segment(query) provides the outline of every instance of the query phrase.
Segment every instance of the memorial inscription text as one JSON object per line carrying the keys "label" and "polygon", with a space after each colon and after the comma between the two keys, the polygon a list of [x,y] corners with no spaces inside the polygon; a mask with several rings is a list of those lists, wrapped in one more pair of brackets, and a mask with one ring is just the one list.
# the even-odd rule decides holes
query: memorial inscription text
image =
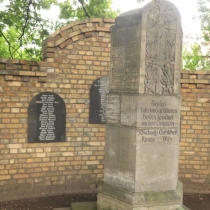
{"label": "memorial inscription text", "polygon": [[41,111],[39,118],[41,125],[39,129],[40,131],[39,140],[50,140],[54,141],[55,139],[55,123],[56,117],[54,111],[55,111],[54,106],[54,104],[59,104],[59,102],[57,101],[55,101],[55,97],[53,95],[49,95],[43,94],[40,101],[36,101],[36,103],[38,103],[42,104]]}
{"label": "memorial inscription text", "polygon": [[65,141],[66,119],[66,111],[65,104],[62,98],[58,95],[54,93],[50,92],[42,92],[35,96],[32,100],[29,105],[28,112],[28,136],[29,142],[56,142]]}
{"label": "memorial inscription text", "polygon": [[99,111],[99,115],[101,119],[102,122],[105,123],[106,123],[106,97],[109,92],[109,80],[100,80],[100,84],[99,91],[101,98],[100,96],[101,103],[101,107]]}
{"label": "memorial inscription text", "polygon": [[136,90],[138,87],[138,78],[137,80],[139,73],[139,54],[140,40],[139,38],[140,36],[137,30],[137,25],[132,25],[134,26],[129,26],[129,30],[127,27],[113,28],[112,44],[111,59],[111,89],[126,90]]}
{"label": "memorial inscription text", "polygon": [[144,142],[168,142],[172,142],[175,137],[179,135],[178,127],[177,122],[177,118],[179,111],[177,108],[171,107],[167,104],[167,102],[160,100],[151,100],[149,106],[147,107],[142,107],[140,106],[139,108],[141,119],[138,126],[144,129],[137,131],[137,135],[141,136],[141,141]]}
{"label": "memorial inscription text", "polygon": [[90,89],[90,108],[89,123],[98,124],[102,124],[106,123],[106,97],[109,92],[109,80],[110,82],[109,76],[102,76],[102,77],[96,80],[95,80]]}

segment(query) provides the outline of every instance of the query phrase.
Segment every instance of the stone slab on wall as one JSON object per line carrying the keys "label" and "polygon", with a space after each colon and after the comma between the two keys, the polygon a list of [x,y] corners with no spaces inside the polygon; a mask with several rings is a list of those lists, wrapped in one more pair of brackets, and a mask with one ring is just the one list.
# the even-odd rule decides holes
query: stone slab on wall
{"label": "stone slab on wall", "polygon": [[66,138],[66,109],[65,104],[62,98],[57,94],[50,92],[42,92],[33,97],[33,98],[29,104],[28,109],[28,142],[31,143],[39,143],[60,142],[65,142]]}

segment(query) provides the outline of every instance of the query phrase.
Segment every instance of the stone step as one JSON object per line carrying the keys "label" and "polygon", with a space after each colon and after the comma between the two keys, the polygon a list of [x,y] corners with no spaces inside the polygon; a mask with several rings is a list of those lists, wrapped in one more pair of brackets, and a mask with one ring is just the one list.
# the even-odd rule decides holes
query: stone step
{"label": "stone step", "polygon": [[97,210],[97,202],[81,202],[77,203],[71,203],[70,209],[73,210]]}
{"label": "stone step", "polygon": [[[71,204],[71,208],[69,207],[57,208],[53,208],[53,210],[97,210],[97,202],[82,202],[78,203],[73,203]],[[186,210],[191,210],[188,207],[184,206],[183,205],[183,209]]]}

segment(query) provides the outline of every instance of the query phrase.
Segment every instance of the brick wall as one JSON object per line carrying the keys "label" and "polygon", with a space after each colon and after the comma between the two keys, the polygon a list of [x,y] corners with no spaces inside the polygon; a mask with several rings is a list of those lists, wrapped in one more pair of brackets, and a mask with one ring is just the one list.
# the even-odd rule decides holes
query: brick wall
{"label": "brick wall", "polygon": [[182,100],[181,133],[180,152],[179,175],[180,179],[184,184],[184,188],[185,192],[200,193],[210,193],[210,127],[210,71],[182,71],[181,88]]}
{"label": "brick wall", "polygon": [[[30,62],[19,60],[0,59],[0,190],[0,201],[65,193],[83,192],[83,193],[95,191],[97,186],[103,179],[104,141],[104,125],[92,124],[88,124],[89,110],[89,89],[94,80],[104,75],[108,75],[110,56],[110,27],[113,23],[113,19],[91,19],[87,20],[74,22],[58,30],[44,41],[43,46],[44,62]],[[27,120],[28,116],[27,111],[29,103],[34,96],[42,91],[47,91],[56,93],[62,97],[66,105],[66,142],[52,143],[28,143],[27,134]]]}
{"label": "brick wall", "polygon": [[[0,190],[0,201],[65,193],[92,192],[96,191],[97,185],[103,181],[104,145],[104,125],[88,124],[89,108],[89,89],[94,80],[109,73],[110,51],[110,27],[114,21],[110,19],[91,19],[72,23],[58,30],[43,42],[43,54],[44,60],[40,62],[31,62],[19,60],[0,59]],[[209,155],[210,147],[209,141],[210,113],[210,72],[196,71],[182,71],[181,87],[182,99],[182,120],[180,150],[180,165],[179,176],[184,185],[185,192],[210,193],[210,159]],[[36,94],[46,91],[55,92],[63,98],[67,108],[66,127],[66,142],[54,143],[28,143],[27,134],[27,111],[29,103]]]}

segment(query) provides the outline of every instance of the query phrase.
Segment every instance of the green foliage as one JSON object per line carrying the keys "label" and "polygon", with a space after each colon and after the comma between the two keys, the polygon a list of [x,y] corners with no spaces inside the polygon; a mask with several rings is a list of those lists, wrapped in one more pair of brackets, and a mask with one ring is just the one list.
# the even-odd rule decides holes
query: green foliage
{"label": "green foliage", "polygon": [[[110,0],[88,0],[90,1],[84,0],[78,0],[78,1],[80,5],[77,10],[77,15],[78,19],[82,19],[92,17],[100,17],[105,18],[105,17],[109,18],[113,18],[116,16],[116,12],[113,12],[111,8],[111,5],[112,1]],[[84,9],[85,7],[85,11]]]}
{"label": "green foliage", "polygon": [[[4,38],[1,36],[0,37],[0,47],[1,45],[0,51],[0,55],[5,54],[6,59],[8,57],[10,57],[9,47],[8,46],[8,42],[5,42]],[[6,35],[9,42],[14,42],[13,46],[17,45],[16,40],[14,38],[15,30],[10,29],[12,30],[8,31],[7,32],[5,35],[5,37]]]}
{"label": "green foliage", "polygon": [[0,4],[0,38],[1,42],[4,47],[0,52],[0,57],[9,58],[14,58],[36,60],[41,60],[41,52],[40,52],[42,40],[49,35],[49,28],[53,27],[52,23],[47,20],[42,19],[41,14],[41,9],[46,9],[50,8],[50,1],[44,0],[24,0],[11,0],[7,1],[2,1],[2,4]]}
{"label": "green foliage", "polygon": [[[183,59],[183,68],[187,70],[210,70],[210,54],[209,52],[205,55],[202,54],[201,50],[201,46],[197,44],[194,44],[191,48],[190,50],[184,50],[182,57]],[[198,8],[199,16],[201,23],[201,28],[205,42],[201,44],[203,45],[202,46],[206,45],[207,46],[209,45],[210,37],[210,0],[197,0],[197,4]]]}
{"label": "green foliage", "polygon": [[66,19],[68,21],[75,18],[77,19],[94,18],[100,17],[103,18],[114,18],[120,12],[118,11],[113,11],[111,8],[112,1],[110,0],[74,0],[72,4],[72,0],[65,0],[65,1],[61,3],[57,3],[57,4],[60,8],[60,16],[58,16],[62,19]]}
{"label": "green foliage", "polygon": [[188,52],[186,49],[184,50],[182,55],[183,61],[183,68],[186,70],[210,70],[210,67],[209,54],[203,56],[201,50],[201,46],[197,44],[194,44]]}
{"label": "green foliage", "polygon": [[210,0],[197,0],[198,7],[199,17],[201,21],[201,27],[204,37],[204,38],[208,43],[210,40],[210,21],[209,23],[210,17]]}
{"label": "green foliage", "polygon": [[[5,58],[12,58],[32,60],[41,60],[41,49],[42,41],[51,33],[59,27],[73,20],[80,19],[95,17],[108,18],[113,18],[117,15],[119,11],[113,11],[111,8],[111,0],[59,0],[61,1],[53,0],[0,0],[0,42],[1,46],[0,53],[0,57]],[[48,19],[44,19],[41,15],[43,11],[50,9],[52,5],[56,5],[60,8],[60,12],[59,19],[55,21],[52,21]]]}

